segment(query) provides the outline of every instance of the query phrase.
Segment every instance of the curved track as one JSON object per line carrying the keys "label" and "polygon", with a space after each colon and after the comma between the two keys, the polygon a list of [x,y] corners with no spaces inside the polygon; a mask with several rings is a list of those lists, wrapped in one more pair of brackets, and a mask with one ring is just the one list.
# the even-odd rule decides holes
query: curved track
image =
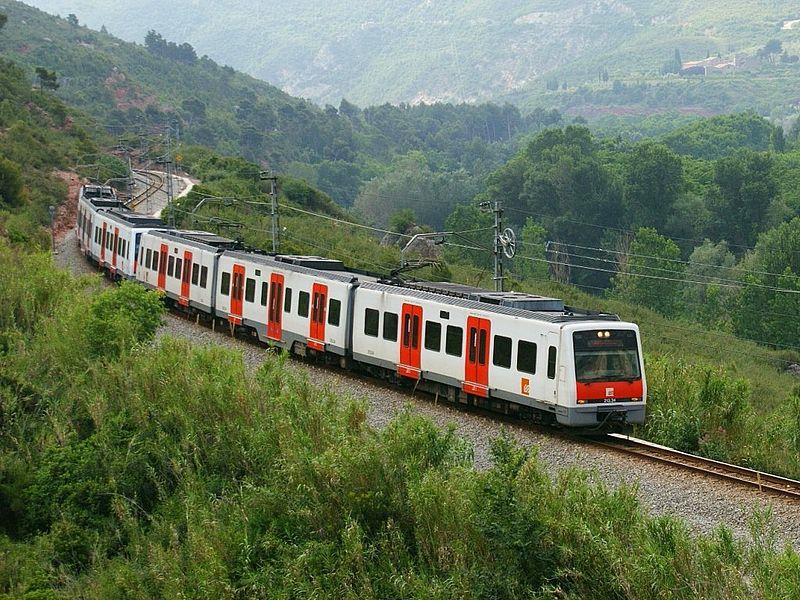
{"label": "curved track", "polygon": [[132,197],[128,204],[131,209],[135,209],[140,204],[150,198],[162,188],[164,184],[164,177],[156,173],[142,170],[133,170],[139,180],[147,185],[147,188],[139,194]]}
{"label": "curved track", "polygon": [[800,481],[793,480],[748,468],[690,454],[639,439],[617,434],[611,434],[591,441],[596,444],[615,451],[630,455],[634,455],[645,459],[701,473],[716,478],[734,482],[738,484],[756,488],[762,491],[800,500]]}

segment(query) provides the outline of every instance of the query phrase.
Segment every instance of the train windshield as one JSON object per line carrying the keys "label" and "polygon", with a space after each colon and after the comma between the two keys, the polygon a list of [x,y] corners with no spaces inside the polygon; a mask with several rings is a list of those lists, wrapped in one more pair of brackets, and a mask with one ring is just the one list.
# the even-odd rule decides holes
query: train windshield
{"label": "train windshield", "polygon": [[573,335],[577,381],[586,383],[594,381],[633,381],[641,378],[636,332],[629,330],[592,330],[576,332]]}

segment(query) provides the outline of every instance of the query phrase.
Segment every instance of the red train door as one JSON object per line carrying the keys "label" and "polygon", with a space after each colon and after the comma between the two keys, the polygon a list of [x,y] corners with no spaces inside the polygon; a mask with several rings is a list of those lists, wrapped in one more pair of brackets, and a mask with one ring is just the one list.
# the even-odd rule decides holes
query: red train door
{"label": "red train door", "polygon": [[488,380],[491,324],[489,320],[470,316],[467,321],[467,347],[465,367],[465,380],[462,389],[469,394],[488,398]]}
{"label": "red train door", "polygon": [[192,260],[193,256],[191,252],[185,250],[181,283],[181,290],[179,299],[179,303],[184,306],[188,306],[190,295],[190,286],[192,267]]}
{"label": "red train door", "polygon": [[112,264],[113,270],[116,270],[117,260],[117,253],[119,242],[119,229],[115,226],[112,241]]}
{"label": "red train door", "polygon": [[242,321],[243,295],[245,275],[245,269],[243,265],[234,264],[233,269],[232,279],[230,308],[229,321],[234,324],[240,324]]}
{"label": "red train door", "polygon": [[106,222],[103,222],[102,227],[102,233],[100,249],[100,257],[101,261],[105,261],[105,256],[107,240],[106,238],[107,234],[107,226]]}
{"label": "red train door", "polygon": [[328,287],[322,284],[316,283],[312,287],[312,300],[310,326],[310,330],[308,342],[308,346],[320,351],[324,350],[325,340],[325,325],[327,301]]}
{"label": "red train door", "polygon": [[420,376],[421,358],[422,309],[422,307],[409,304],[403,304],[401,318],[402,331],[400,349],[400,363],[398,367],[398,375],[418,380]]}
{"label": "red train door", "polygon": [[284,290],[284,274],[272,273],[270,279],[270,283],[267,320],[267,338],[277,341],[281,341],[282,337],[282,321]]}
{"label": "red train door", "polygon": [[160,290],[165,290],[166,280],[166,275],[168,255],[168,246],[165,244],[161,244],[160,249],[160,254],[158,266],[158,276],[157,285]]}

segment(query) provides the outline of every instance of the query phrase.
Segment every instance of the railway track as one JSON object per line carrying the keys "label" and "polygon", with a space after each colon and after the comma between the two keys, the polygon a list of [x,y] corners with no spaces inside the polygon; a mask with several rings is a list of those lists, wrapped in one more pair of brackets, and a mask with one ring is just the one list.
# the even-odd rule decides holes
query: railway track
{"label": "railway track", "polygon": [[164,178],[160,175],[152,172],[137,170],[133,171],[147,186],[147,188],[139,194],[132,197],[128,204],[131,209],[135,209],[136,207],[150,198],[161,189],[164,183]]}
{"label": "railway track", "polygon": [[633,455],[644,459],[685,469],[756,489],[760,491],[800,500],[800,481],[790,479],[751,469],[687,453],[639,439],[617,434],[609,434],[601,438],[592,439],[592,443],[627,455]]}

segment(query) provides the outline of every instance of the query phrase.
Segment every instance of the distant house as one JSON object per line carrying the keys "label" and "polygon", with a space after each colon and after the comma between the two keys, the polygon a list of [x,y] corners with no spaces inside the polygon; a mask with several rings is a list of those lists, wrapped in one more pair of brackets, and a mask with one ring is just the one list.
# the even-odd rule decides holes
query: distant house
{"label": "distant house", "polygon": [[736,56],[729,58],[714,56],[702,60],[683,62],[679,75],[685,76],[692,75],[707,75],[726,72],[735,69],[737,65],[737,60]]}

